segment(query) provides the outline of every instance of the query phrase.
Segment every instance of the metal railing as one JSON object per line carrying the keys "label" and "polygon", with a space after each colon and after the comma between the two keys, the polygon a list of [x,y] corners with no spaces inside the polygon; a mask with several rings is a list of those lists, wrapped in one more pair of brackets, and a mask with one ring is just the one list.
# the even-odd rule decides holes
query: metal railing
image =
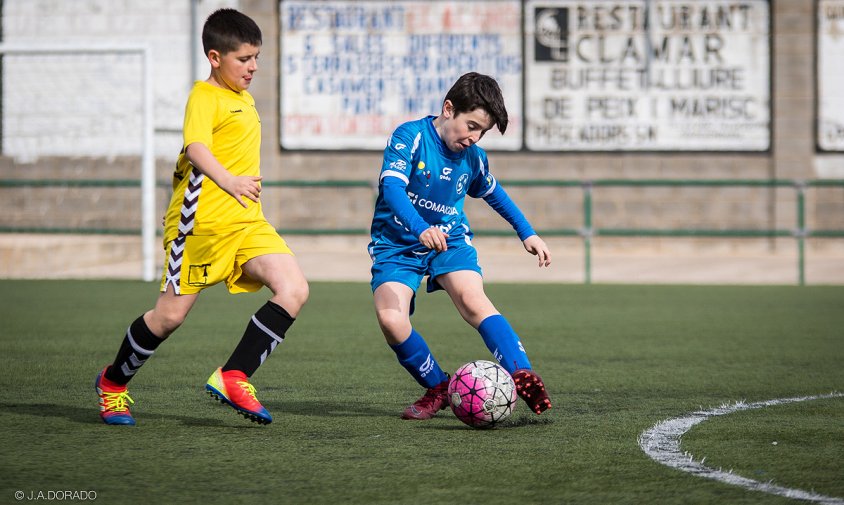
{"label": "metal railing", "polygon": [[[695,179],[675,180],[651,179],[630,180],[620,179],[604,179],[591,181],[563,181],[519,180],[501,181],[507,187],[522,186],[556,186],[579,187],[583,190],[583,225],[582,229],[536,230],[543,236],[581,236],[584,242],[584,261],[585,283],[591,283],[591,255],[592,238],[597,236],[610,237],[687,237],[724,238],[765,238],[792,237],[796,239],[798,249],[797,262],[799,285],[805,285],[805,243],[807,238],[844,238],[844,230],[811,230],[806,227],[805,210],[806,205],[805,198],[806,189],[810,187],[844,187],[844,180],[811,180],[764,179],[706,180]],[[595,187],[747,187],[792,188],[797,192],[795,227],[790,229],[767,228],[763,229],[703,229],[693,228],[671,229],[621,228],[595,228],[592,219],[593,213],[592,194]]]}
{"label": "metal railing", "polygon": [[[603,179],[583,181],[530,179],[500,180],[505,187],[557,187],[580,188],[582,192],[582,228],[568,228],[536,229],[540,235],[548,237],[581,237],[584,245],[584,283],[591,284],[592,262],[592,241],[595,237],[774,238],[795,238],[798,250],[797,265],[799,284],[805,285],[805,248],[807,238],[844,238],[844,229],[811,230],[806,227],[806,189],[811,188],[844,188],[844,179],[824,180],[762,179],[710,180],[692,179],[674,180],[652,179]],[[796,219],[794,228],[728,229],[675,228],[671,229],[594,227],[593,222],[593,190],[606,187],[741,187],[792,188],[796,193]],[[0,181],[0,188],[21,187],[141,187],[141,180],[61,179],[13,179]],[[0,226],[0,233],[96,234],[109,235],[139,235],[141,229],[37,227]],[[265,187],[311,188],[365,188],[376,189],[373,182],[368,180],[287,180],[283,181],[263,181]],[[278,229],[282,234],[331,235],[366,235],[370,231],[366,228],[296,229]],[[476,236],[511,236],[513,230],[474,229]],[[170,181],[158,181],[157,187],[171,187]]]}

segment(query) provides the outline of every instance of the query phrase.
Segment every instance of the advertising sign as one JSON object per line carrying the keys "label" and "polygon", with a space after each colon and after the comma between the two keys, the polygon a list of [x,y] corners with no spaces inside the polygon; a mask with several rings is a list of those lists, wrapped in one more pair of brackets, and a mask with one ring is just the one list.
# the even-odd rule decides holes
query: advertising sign
{"label": "advertising sign", "polygon": [[764,0],[725,1],[715,0],[628,0],[606,1],[570,0],[528,0],[525,5],[526,148],[541,151],[763,151],[770,148],[770,45],[770,3]]}
{"label": "advertising sign", "polygon": [[818,85],[817,142],[819,149],[825,151],[844,152],[844,0],[819,0],[818,5],[818,38],[817,81]]}
{"label": "advertising sign", "polygon": [[440,113],[445,94],[460,75],[474,70],[494,77],[502,88],[510,122],[504,137],[495,130],[489,132],[482,143],[486,149],[517,150],[522,148],[522,97],[521,2],[517,1],[280,1],[280,145],[286,149],[338,150],[343,149],[379,150],[384,148],[392,131],[402,122]]}

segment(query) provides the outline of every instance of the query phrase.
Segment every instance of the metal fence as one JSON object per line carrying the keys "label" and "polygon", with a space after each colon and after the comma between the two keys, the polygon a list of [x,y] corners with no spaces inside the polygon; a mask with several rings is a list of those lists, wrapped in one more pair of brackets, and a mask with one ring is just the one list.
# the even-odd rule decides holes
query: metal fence
{"label": "metal fence", "polygon": [[[579,237],[583,240],[585,283],[591,283],[592,241],[594,237],[679,237],[728,238],[794,238],[797,246],[797,265],[799,284],[805,285],[805,251],[807,238],[844,238],[844,229],[809,229],[806,224],[806,191],[810,188],[844,188],[844,179],[824,180],[764,179],[707,180],[697,179],[672,180],[654,179],[604,179],[580,181],[568,180],[550,180],[515,179],[500,181],[506,187],[573,187],[582,189],[582,226],[578,228],[537,229],[540,235],[548,237]],[[597,227],[593,225],[593,190],[602,187],[745,187],[790,188],[796,192],[796,219],[793,227],[746,229],[672,228],[668,229]],[[141,187],[141,180],[47,179],[18,179],[14,180],[0,180],[0,188],[29,187],[112,187]],[[129,228],[92,228],[22,227],[0,225],[0,233],[89,234],[112,235],[141,235],[141,229]],[[283,181],[263,181],[265,187],[312,188],[374,188],[371,180],[287,180]],[[370,231],[365,228],[301,228],[277,230],[284,234],[327,235],[365,235]],[[479,236],[510,236],[512,230],[477,229],[473,232]],[[170,187],[170,181],[158,181],[158,187]]]}

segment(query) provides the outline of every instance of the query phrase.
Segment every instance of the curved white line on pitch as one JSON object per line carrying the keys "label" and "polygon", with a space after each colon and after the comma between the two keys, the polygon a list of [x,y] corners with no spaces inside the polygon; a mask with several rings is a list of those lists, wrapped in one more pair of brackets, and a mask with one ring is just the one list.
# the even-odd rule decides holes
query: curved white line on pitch
{"label": "curved white line on pitch", "polygon": [[749,489],[792,498],[812,501],[830,505],[844,505],[844,498],[830,497],[807,491],[779,486],[742,477],[729,472],[704,466],[703,461],[695,461],[692,455],[680,451],[680,437],[693,427],[711,417],[729,414],[734,412],[804,401],[844,397],[844,393],[834,393],[822,395],[780,399],[751,403],[738,402],[733,405],[725,405],[705,411],[696,411],[686,416],[670,419],[656,424],[639,436],[639,446],[652,459],[662,464],[699,476],[743,487]]}

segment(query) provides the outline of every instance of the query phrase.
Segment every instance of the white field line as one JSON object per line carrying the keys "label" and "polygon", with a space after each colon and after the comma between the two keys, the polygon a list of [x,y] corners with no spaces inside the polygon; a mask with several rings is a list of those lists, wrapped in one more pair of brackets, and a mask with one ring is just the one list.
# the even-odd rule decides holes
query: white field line
{"label": "white field line", "polygon": [[650,458],[662,464],[695,475],[754,490],[796,499],[806,500],[829,505],[844,505],[844,499],[836,497],[829,497],[812,492],[775,485],[769,482],[762,482],[735,475],[731,471],[725,471],[704,466],[704,459],[695,462],[692,455],[680,450],[680,437],[694,426],[713,416],[725,415],[740,411],[806,401],[844,397],[844,393],[834,392],[830,394],[779,399],[750,403],[738,402],[732,405],[723,405],[714,409],[697,411],[685,416],[666,420],[658,423],[641,434],[638,441],[641,448]]}

